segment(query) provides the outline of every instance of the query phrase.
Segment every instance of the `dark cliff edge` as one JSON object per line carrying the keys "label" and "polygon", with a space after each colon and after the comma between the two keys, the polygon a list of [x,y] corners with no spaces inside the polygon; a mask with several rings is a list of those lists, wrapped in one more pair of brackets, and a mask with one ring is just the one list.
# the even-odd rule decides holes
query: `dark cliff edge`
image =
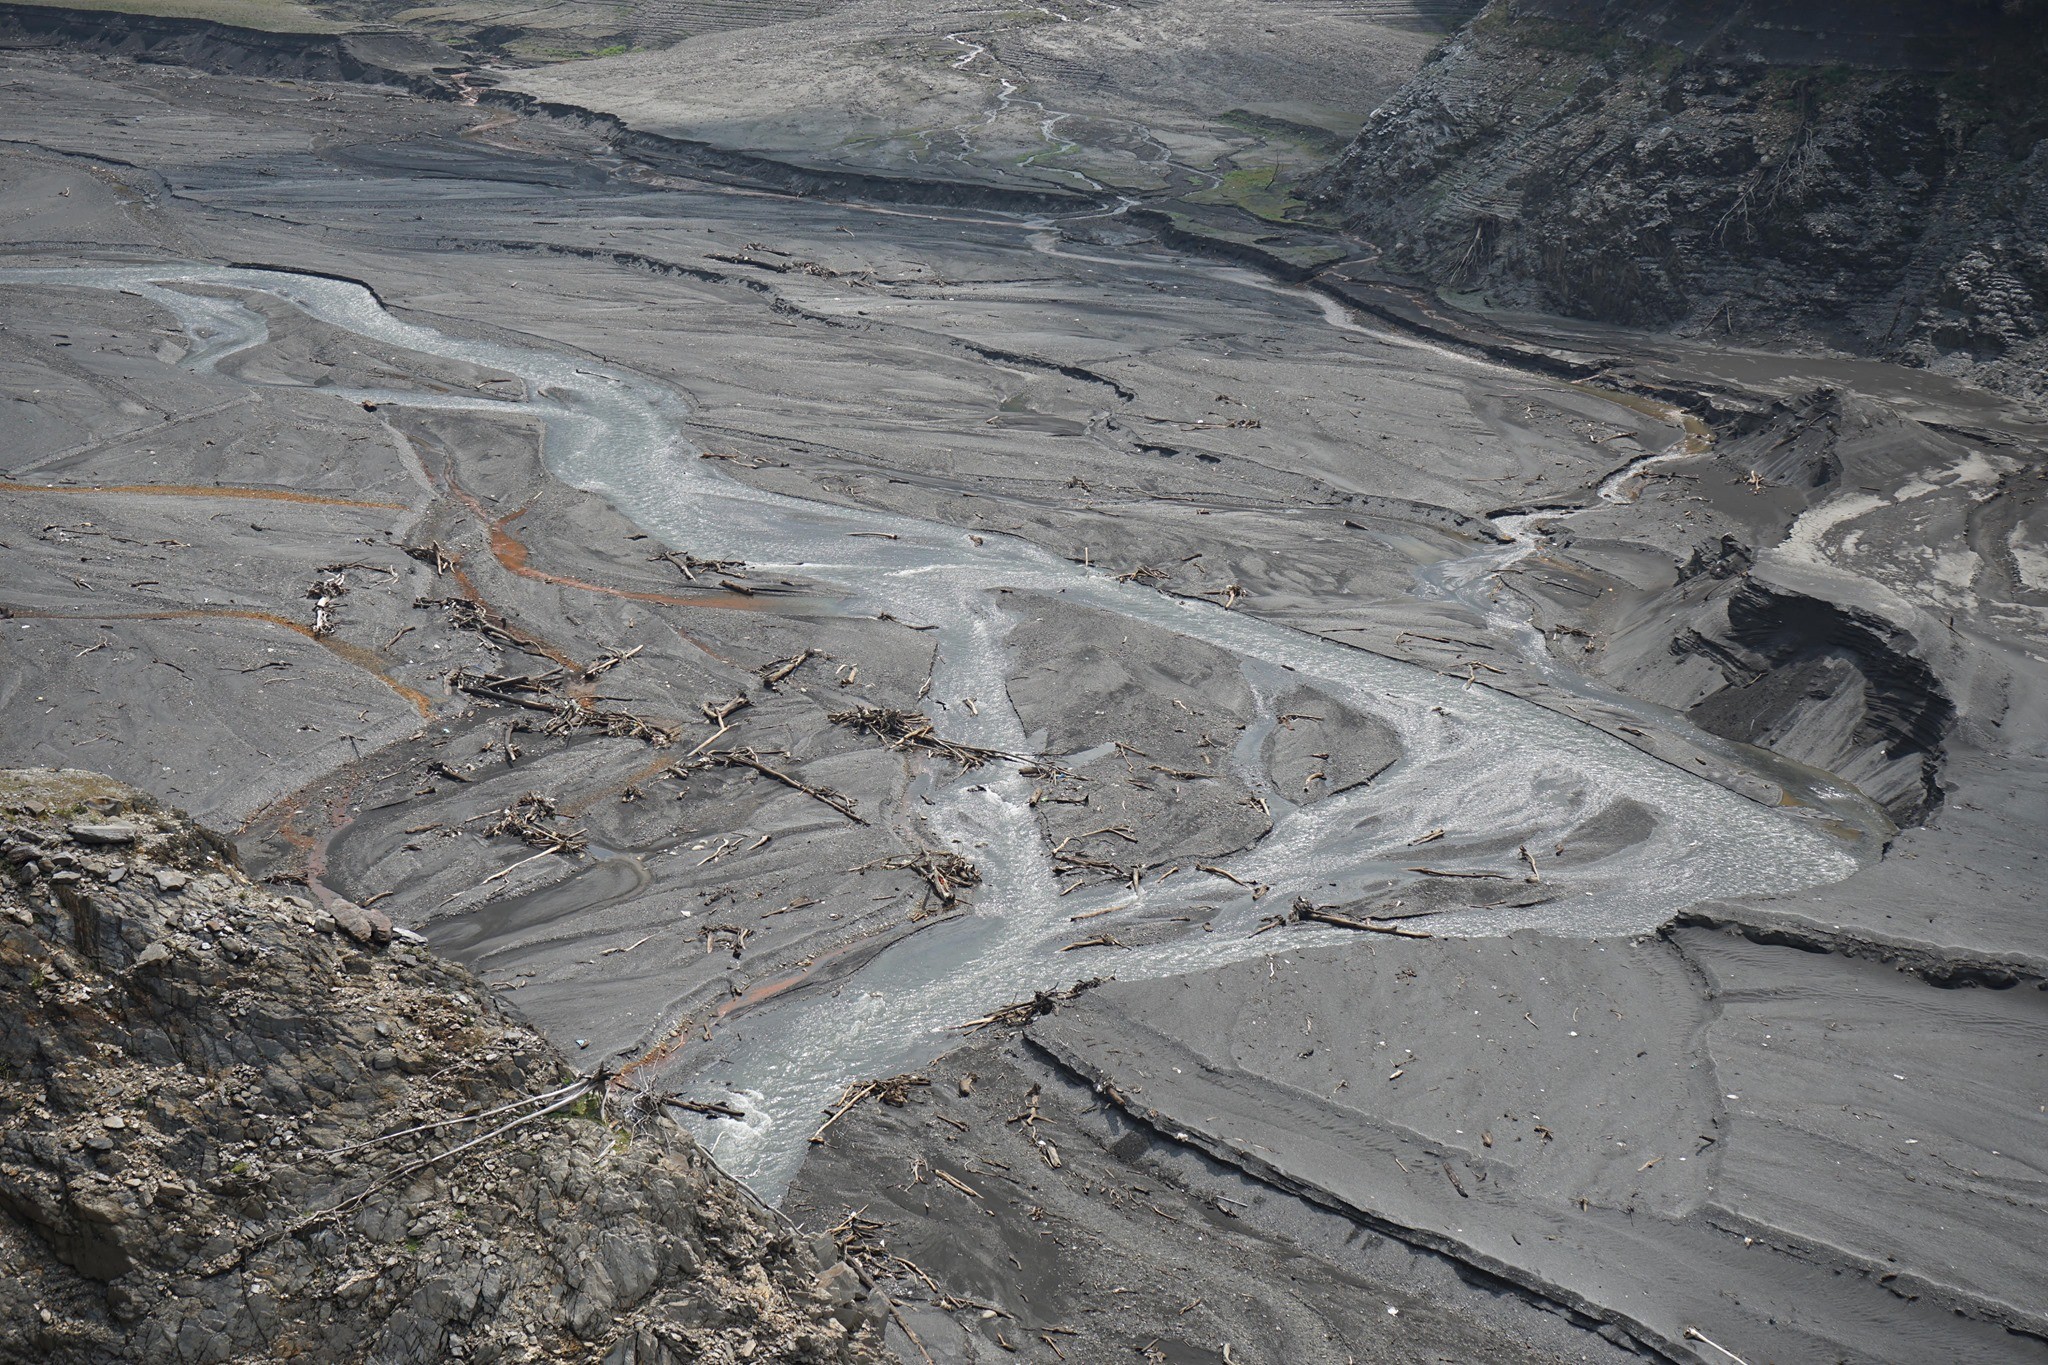
{"label": "dark cliff edge", "polygon": [[1818,344],[1966,375],[2017,394],[2048,394],[2048,6],[2032,0],[1751,3],[1747,0],[1494,0],[1401,95],[1379,110],[1317,185],[1318,198],[1385,251],[1387,263],[1494,302],[1620,323],[1764,343]]}
{"label": "dark cliff edge", "polygon": [[420,94],[446,94],[445,75],[468,67],[470,59],[453,49],[405,32],[304,32],[263,30],[199,19],[27,4],[0,4],[0,46],[45,47],[183,66],[219,74],[393,85]]}
{"label": "dark cliff edge", "polygon": [[865,1294],[846,1265],[822,1269],[816,1249],[719,1171],[652,1097],[573,1071],[558,1052],[464,969],[435,959],[377,914],[339,901],[324,907],[250,883],[234,864],[232,846],[124,784],[83,771],[0,772],[0,1022],[0,1360],[58,1362],[293,1360],[607,1361],[607,1365],[665,1365],[697,1360],[864,1361],[880,1358]]}

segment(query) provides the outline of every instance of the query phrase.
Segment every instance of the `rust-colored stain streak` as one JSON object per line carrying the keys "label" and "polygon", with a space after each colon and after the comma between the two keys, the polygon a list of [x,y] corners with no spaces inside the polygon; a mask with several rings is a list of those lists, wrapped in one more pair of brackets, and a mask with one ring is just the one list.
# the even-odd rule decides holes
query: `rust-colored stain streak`
{"label": "rust-colored stain streak", "polygon": [[342,498],[283,490],[232,486],[194,485],[43,485],[0,482],[0,491],[73,495],[130,495],[242,499],[284,502],[307,505],[398,511],[405,511],[407,504]]}
{"label": "rust-colored stain streak", "polygon": [[729,1015],[782,994],[809,979],[815,968],[757,984],[740,995],[723,1002],[713,1014],[713,1021],[721,1020]]}
{"label": "rust-colored stain streak", "polygon": [[561,803],[561,813],[570,818],[578,818],[601,800],[620,795],[628,788],[653,779],[674,765],[676,759],[666,755],[650,760],[618,782],[599,789],[585,796]]}
{"label": "rust-colored stain streak", "polygon": [[680,598],[672,593],[636,591],[630,587],[614,587],[533,567],[524,541],[505,528],[532,511],[532,503],[493,521],[480,502],[451,481],[448,488],[482,521],[492,540],[492,553],[507,572],[527,579],[603,593],[606,598],[624,598],[629,602],[652,602],[661,606],[704,606],[720,612],[762,612],[769,605],[759,598],[742,598],[734,593]]}
{"label": "rust-colored stain streak", "polygon": [[[504,627],[525,646],[570,672],[580,675],[583,667],[566,653],[544,640],[514,625],[501,613],[497,613]],[[451,565],[448,571],[468,599],[495,612],[458,562]]]}
{"label": "rust-colored stain streak", "polygon": [[229,619],[259,622],[285,628],[313,641],[345,661],[369,673],[385,686],[411,704],[423,718],[431,715],[433,702],[426,694],[396,680],[383,669],[381,659],[374,651],[328,636],[319,636],[306,624],[269,613],[245,609],[188,609],[154,612],[118,613],[73,613],[30,609],[8,608],[8,614],[21,618],[105,621],[150,621],[192,619]]}
{"label": "rust-colored stain streak", "polygon": [[[475,516],[485,528],[494,559],[508,572],[528,579],[624,599],[661,605],[741,611],[771,610],[768,600],[729,595],[711,596],[682,596],[622,589],[532,568],[529,550],[506,526],[530,510],[530,505],[495,519],[479,499],[462,488],[450,472],[445,471],[437,481]],[[581,673],[581,667],[556,648],[522,630],[518,634],[538,652],[572,672]],[[468,597],[481,605],[489,604],[458,564],[451,572]],[[728,664],[734,663],[678,630],[678,635],[710,656]],[[586,694],[591,690],[586,684],[580,691]],[[578,695],[578,688],[571,687],[571,695]]]}

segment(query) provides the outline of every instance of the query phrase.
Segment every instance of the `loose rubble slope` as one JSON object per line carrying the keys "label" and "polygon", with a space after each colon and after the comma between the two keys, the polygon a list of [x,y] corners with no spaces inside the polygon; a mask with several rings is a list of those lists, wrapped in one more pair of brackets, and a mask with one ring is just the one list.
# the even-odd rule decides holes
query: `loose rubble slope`
{"label": "loose rubble slope", "polygon": [[431,958],[375,913],[339,901],[329,909],[249,883],[226,842],[129,786],[80,770],[0,772],[0,983],[11,1006],[0,1015],[0,1359],[49,1361],[406,1360],[847,1361],[875,1359],[872,1329],[845,1267],[821,1273],[814,1252],[712,1166],[692,1140],[639,1095],[577,1075],[553,1047],[458,967]]}

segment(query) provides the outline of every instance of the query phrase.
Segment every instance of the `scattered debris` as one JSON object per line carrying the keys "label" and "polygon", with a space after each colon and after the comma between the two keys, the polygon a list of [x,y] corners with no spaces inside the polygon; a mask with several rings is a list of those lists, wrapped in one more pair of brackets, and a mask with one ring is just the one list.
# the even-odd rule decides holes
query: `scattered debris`
{"label": "scattered debris", "polygon": [[885,1079],[867,1081],[849,1085],[832,1108],[827,1111],[827,1119],[811,1136],[809,1141],[814,1144],[823,1143],[825,1131],[863,1101],[872,1096],[880,1098],[883,1103],[896,1107],[907,1106],[911,1088],[930,1087],[931,1081],[925,1076],[906,1073]]}
{"label": "scattered debris", "polygon": [[566,831],[550,828],[550,824],[561,818],[554,801],[538,792],[527,792],[498,813],[498,819],[483,831],[486,836],[512,834],[530,845],[548,852],[581,852],[587,845],[587,832],[580,828]]}
{"label": "scattered debris", "polygon": [[727,924],[705,925],[699,932],[705,943],[705,949],[707,956],[722,947],[729,949],[733,960],[739,960],[747,940],[752,934],[751,928]]}
{"label": "scattered debris", "polygon": [[977,768],[993,760],[1004,759],[1016,760],[1016,756],[996,750],[947,739],[939,735],[931,718],[919,712],[864,705],[828,715],[830,722],[882,739],[893,750],[917,749],[947,757],[959,764],[963,770]]}
{"label": "scattered debris", "polygon": [[710,767],[745,767],[807,795],[833,809],[858,824],[864,825],[868,823],[858,812],[852,798],[831,789],[815,786],[769,765],[758,752],[750,748],[710,752],[683,764],[676,764],[669,771],[679,777],[686,776],[689,770]]}
{"label": "scattered debris", "polygon": [[1430,939],[1436,936],[1426,932],[1341,914],[1330,908],[1316,905],[1298,896],[1287,914],[1267,917],[1252,936],[1293,923],[1313,922],[1341,928],[1407,938]]}
{"label": "scattered debris", "polygon": [[913,854],[896,855],[852,870],[858,872],[875,868],[913,871],[927,884],[943,905],[950,906],[957,901],[960,890],[981,884],[981,872],[972,862],[958,854],[936,850],[921,850]]}

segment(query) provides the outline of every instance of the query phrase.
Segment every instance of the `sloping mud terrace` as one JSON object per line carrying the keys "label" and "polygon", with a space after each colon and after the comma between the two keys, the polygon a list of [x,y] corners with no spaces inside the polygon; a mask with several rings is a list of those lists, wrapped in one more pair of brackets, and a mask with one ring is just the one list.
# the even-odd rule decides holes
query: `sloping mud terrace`
{"label": "sloping mud terrace", "polygon": [[[835,1227],[898,1305],[890,1337],[905,1358],[1292,1359],[2038,1359],[2043,1000],[2040,422],[2033,411],[1945,380],[1512,320],[1410,321],[1396,294],[1354,308],[1357,270],[1307,289],[1225,262],[988,207],[819,200],[648,170],[569,120],[498,115],[365,85],[265,81],[34,51],[0,64],[5,389],[7,761],[101,767],[233,828],[258,872],[387,912],[490,980],[573,1056],[741,1113],[700,1122],[710,1149],[819,1232]],[[957,1030],[1012,999],[1114,976],[1011,1038]],[[862,706],[926,717],[953,754],[899,747],[842,719]],[[868,1099],[809,1142],[845,1085],[899,1072],[925,1076],[899,1107]]]}

